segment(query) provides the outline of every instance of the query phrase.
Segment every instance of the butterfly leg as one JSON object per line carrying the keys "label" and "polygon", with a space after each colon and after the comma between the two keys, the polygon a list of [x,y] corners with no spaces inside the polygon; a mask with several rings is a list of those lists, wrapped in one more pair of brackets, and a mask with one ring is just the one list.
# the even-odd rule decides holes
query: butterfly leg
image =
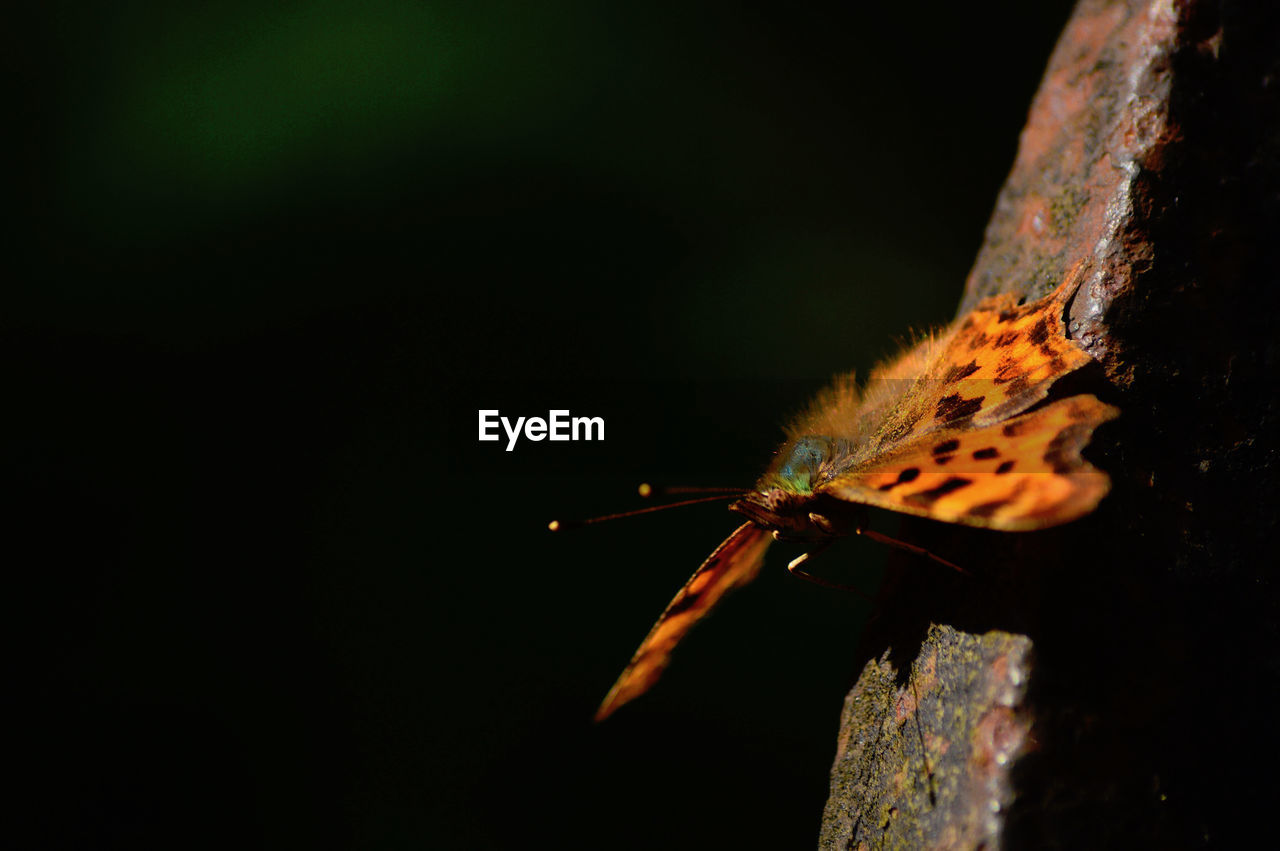
{"label": "butterfly leg", "polygon": [[967,576],[972,576],[971,572],[951,562],[940,557],[926,549],[871,530],[856,528],[855,533],[865,536],[880,543],[890,546],[921,556],[928,558]]}
{"label": "butterfly leg", "polygon": [[799,569],[801,565],[821,554],[831,545],[832,541],[826,541],[819,544],[809,552],[802,555],[793,560],[787,565],[787,569],[792,575],[829,589],[852,592],[869,602],[874,602],[873,598],[857,587],[836,583],[825,580]]}

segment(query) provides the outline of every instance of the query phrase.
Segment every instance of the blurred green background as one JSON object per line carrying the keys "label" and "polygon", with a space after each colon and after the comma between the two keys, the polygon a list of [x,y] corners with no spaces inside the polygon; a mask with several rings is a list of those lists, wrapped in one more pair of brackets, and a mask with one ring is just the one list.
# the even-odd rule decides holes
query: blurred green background
{"label": "blurred green background", "polygon": [[[842,696],[864,661],[855,653],[866,605],[786,577],[781,547],[759,579],[689,640],[658,690],[597,729],[589,716],[668,597],[735,522],[718,506],[550,537],[545,521],[631,508],[637,481],[749,486],[780,438],[779,426],[835,371],[867,369],[909,333],[950,319],[1034,90],[1070,4],[903,5],[704,3],[383,3],[39,4],[14,16],[5,50],[14,119],[7,143],[19,213],[7,245],[13,296],[3,318],[13,588],[9,596],[23,654],[13,696],[33,758],[23,774],[49,845],[89,847],[508,847],[540,840],[564,847],[803,847],[817,834]],[[521,444],[514,453],[474,440],[477,407],[528,416],[563,407],[608,420],[604,445]],[[825,575],[874,589],[884,554],[855,540],[824,556]]]}

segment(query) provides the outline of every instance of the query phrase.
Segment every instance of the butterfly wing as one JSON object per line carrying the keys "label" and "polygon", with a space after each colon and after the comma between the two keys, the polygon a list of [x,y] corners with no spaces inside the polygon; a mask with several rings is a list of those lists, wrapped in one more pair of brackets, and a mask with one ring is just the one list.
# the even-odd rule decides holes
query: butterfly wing
{"label": "butterfly wing", "polygon": [[1066,398],[985,428],[946,429],[935,431],[858,466],[819,487],[818,491],[838,498],[945,521],[1004,530],[1028,530],[1060,525],[1090,512],[1109,490],[1109,478],[1082,458],[1081,453],[1097,426],[1119,415],[1119,410],[1087,394]]}
{"label": "butterfly wing", "polygon": [[1091,362],[1091,357],[1065,336],[1064,308],[1079,282],[1074,271],[1057,290],[1036,302],[1018,306],[1016,296],[1010,294],[989,298],[936,340],[929,340],[899,360],[871,374],[869,387],[885,382],[900,388],[897,393],[882,393],[897,400],[863,448],[862,457],[871,458],[932,432],[989,426],[1024,412],[1047,397],[1050,387],[1061,377]]}
{"label": "butterfly wing", "polygon": [[703,563],[665,609],[597,710],[594,720],[601,721],[621,706],[644,693],[655,683],[669,662],[671,651],[696,622],[708,613],[726,592],[755,578],[761,565],[765,551],[772,539],[767,531],[751,523],[746,523],[736,529]]}

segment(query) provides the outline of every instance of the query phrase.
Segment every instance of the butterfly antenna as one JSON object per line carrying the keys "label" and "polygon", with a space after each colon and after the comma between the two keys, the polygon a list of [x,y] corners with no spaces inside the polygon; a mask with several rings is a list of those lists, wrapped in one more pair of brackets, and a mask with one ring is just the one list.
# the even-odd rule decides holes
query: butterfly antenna
{"label": "butterfly antenna", "polygon": [[732,493],[703,497],[623,512],[579,520],[564,521],[554,520],[547,525],[551,531],[560,531],[617,519],[641,515],[696,504],[737,498],[742,495],[743,491],[739,490]]}
{"label": "butterfly antenna", "polygon": [[643,483],[638,486],[638,493],[643,498],[648,498],[655,495],[662,496],[697,493],[716,494],[730,494],[740,495],[745,493],[742,488],[687,486],[655,486],[648,483]]}
{"label": "butterfly antenna", "polygon": [[880,543],[912,553],[916,555],[926,557],[956,571],[965,576],[972,576],[971,572],[933,553],[926,549],[874,531],[858,528],[856,532]]}

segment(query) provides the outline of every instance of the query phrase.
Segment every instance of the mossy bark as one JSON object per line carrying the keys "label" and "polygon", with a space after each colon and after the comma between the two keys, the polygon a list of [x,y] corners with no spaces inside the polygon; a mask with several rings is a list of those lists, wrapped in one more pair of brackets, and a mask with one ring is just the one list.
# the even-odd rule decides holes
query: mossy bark
{"label": "mossy bark", "polygon": [[1279,791],[1269,761],[1280,749],[1273,719],[1280,696],[1280,597],[1272,564],[1277,547],[1277,470],[1280,262],[1280,5],[1239,0],[1083,0],[1075,11],[1050,61],[959,311],[996,292],[1047,293],[1078,263],[1087,276],[1070,309],[1069,333],[1097,359],[1099,367],[1068,379],[1064,392],[1095,392],[1122,410],[1122,418],[1100,429],[1088,455],[1113,478],[1113,493],[1092,516],[1066,527],[1029,534],[998,534],[908,519],[901,535],[977,572],[977,578],[941,575],[910,559],[896,560],[860,652],[869,661],[846,703],[820,844],[822,848],[1186,847],[1247,845]]}
{"label": "mossy bark", "polygon": [[[884,843],[906,847],[975,847],[997,828],[999,815],[1013,801],[1005,766],[1026,747],[1031,720],[1023,708],[1030,643],[1026,637],[995,631],[978,636],[935,625],[930,631],[906,682],[901,685],[888,656],[868,662],[858,683],[846,700],[832,781],[832,802],[857,801],[858,807],[830,806],[825,815],[824,835],[851,835],[859,831],[862,820],[883,833]],[[938,807],[939,800],[953,802],[950,807]],[[882,778],[890,781],[887,790],[881,787]]]}

